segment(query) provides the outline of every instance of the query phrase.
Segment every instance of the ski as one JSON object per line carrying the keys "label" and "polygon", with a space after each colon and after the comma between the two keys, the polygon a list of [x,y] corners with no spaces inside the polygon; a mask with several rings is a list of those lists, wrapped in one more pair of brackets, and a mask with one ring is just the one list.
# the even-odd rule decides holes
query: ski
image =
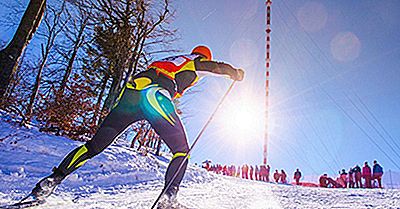
{"label": "ski", "polygon": [[18,202],[14,204],[2,206],[0,206],[0,209],[17,209],[28,208],[38,206],[45,203],[45,200],[43,199],[41,200],[36,198],[34,195],[30,194],[29,194]]}
{"label": "ski", "polygon": [[28,200],[30,201],[25,201],[16,203],[11,205],[0,206],[0,209],[20,209],[33,207],[38,206],[45,203],[45,200]]}

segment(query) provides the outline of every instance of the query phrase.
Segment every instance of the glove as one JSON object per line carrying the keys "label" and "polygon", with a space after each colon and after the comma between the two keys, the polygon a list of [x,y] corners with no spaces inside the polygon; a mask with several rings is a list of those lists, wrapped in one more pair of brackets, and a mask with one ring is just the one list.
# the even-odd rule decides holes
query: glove
{"label": "glove", "polygon": [[244,71],[241,69],[235,69],[235,72],[232,76],[231,74],[231,79],[238,81],[242,81],[244,77]]}

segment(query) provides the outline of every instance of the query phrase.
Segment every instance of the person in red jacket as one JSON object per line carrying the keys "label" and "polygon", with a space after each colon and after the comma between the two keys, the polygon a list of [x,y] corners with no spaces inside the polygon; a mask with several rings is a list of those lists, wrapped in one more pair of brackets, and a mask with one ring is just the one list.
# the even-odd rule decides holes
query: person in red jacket
{"label": "person in red jacket", "polygon": [[345,188],[347,188],[347,183],[348,183],[347,179],[347,175],[348,175],[345,170],[346,169],[342,169],[342,172],[340,174],[340,178],[343,183],[342,187],[343,186]]}
{"label": "person in red jacket", "polygon": [[262,181],[267,181],[266,179],[267,173],[267,169],[265,165],[260,165],[260,171],[259,173],[261,182]]}
{"label": "person in red jacket", "polygon": [[327,174],[322,174],[324,175],[320,176],[319,181],[320,188],[321,187],[327,188],[328,186],[328,181],[327,183],[328,176]]}
{"label": "person in red jacket", "polygon": [[242,178],[247,179],[248,179],[248,165],[246,164],[245,163],[242,167]]}
{"label": "person in red jacket", "polygon": [[287,178],[286,180],[287,176],[287,175],[283,169],[281,171],[280,177],[280,181],[281,183],[286,184],[287,182]]}
{"label": "person in red jacket", "polygon": [[252,165],[250,165],[249,176],[251,181],[252,179],[253,181],[253,177],[254,169]]}
{"label": "person in red jacket", "polygon": [[297,168],[294,174],[294,178],[296,182],[296,185],[300,185],[300,179],[302,175],[298,168]]}
{"label": "person in red jacket", "polygon": [[260,180],[259,174],[260,176],[259,172],[259,169],[257,165],[255,167],[255,180]]}
{"label": "person in red jacket", "polygon": [[361,169],[359,165],[356,165],[353,169],[355,181],[355,184],[356,188],[361,188],[363,187],[361,179],[362,175],[361,174]]}
{"label": "person in red jacket", "polygon": [[228,175],[228,169],[226,165],[224,165],[222,169],[222,174],[224,175]]}
{"label": "person in red jacket", "polygon": [[266,167],[266,182],[267,182],[271,181],[269,179],[270,171],[270,167],[268,164]]}
{"label": "person in red jacket", "polygon": [[278,183],[280,178],[280,174],[278,170],[275,170],[275,172],[273,176],[276,183]]}
{"label": "person in red jacket", "polygon": [[352,168],[350,168],[348,172],[348,178],[349,188],[354,188],[354,173]]}
{"label": "person in red jacket", "polygon": [[362,169],[362,178],[364,178],[365,182],[365,188],[372,188],[371,182],[372,178],[372,174],[370,166],[369,167],[368,162],[365,162],[364,167]]}

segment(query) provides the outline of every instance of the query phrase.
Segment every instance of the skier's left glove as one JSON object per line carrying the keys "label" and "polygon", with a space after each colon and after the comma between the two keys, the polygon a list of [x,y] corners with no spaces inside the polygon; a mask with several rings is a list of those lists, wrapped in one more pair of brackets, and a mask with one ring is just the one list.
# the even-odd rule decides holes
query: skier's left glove
{"label": "skier's left glove", "polygon": [[238,81],[242,81],[244,77],[244,71],[241,69],[235,69],[235,72],[232,76],[231,74],[231,79]]}

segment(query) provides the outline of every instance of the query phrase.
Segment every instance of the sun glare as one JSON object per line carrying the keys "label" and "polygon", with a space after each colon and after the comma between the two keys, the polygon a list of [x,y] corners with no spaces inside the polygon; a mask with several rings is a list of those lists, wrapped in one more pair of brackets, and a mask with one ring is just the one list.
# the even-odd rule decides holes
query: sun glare
{"label": "sun glare", "polygon": [[262,136],[264,125],[264,113],[262,103],[258,103],[253,99],[249,99],[241,98],[237,100],[230,100],[225,103],[222,108],[218,117],[218,125],[221,129],[221,133],[222,137],[229,137],[230,141],[245,142],[249,140],[253,140]]}

